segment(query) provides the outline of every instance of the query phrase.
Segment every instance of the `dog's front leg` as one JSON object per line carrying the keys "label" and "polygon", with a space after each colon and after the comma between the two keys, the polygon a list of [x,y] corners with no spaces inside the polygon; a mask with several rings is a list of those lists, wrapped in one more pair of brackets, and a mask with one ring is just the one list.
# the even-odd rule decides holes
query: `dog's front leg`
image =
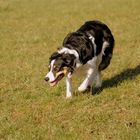
{"label": "dog's front leg", "polygon": [[79,85],[78,91],[83,92],[84,91],[89,87],[91,87],[94,79],[95,75],[94,76],[95,70],[93,68],[89,68],[87,74],[86,78],[85,79],[80,86]]}
{"label": "dog's front leg", "polygon": [[70,79],[67,75],[66,80],[66,98],[70,98],[72,96],[71,89],[71,77]]}

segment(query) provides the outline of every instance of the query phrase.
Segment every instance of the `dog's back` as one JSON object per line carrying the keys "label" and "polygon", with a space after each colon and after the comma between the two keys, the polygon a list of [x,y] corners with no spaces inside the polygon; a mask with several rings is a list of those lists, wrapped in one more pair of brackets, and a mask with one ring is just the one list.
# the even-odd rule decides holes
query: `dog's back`
{"label": "dog's back", "polygon": [[[99,69],[100,71],[105,69],[110,63],[110,61],[112,57],[113,50],[114,44],[114,38],[108,26],[101,22],[96,20],[94,21],[89,21],[84,23],[86,24],[83,25],[75,32],[68,34],[64,40],[63,45],[64,46],[69,48],[70,49],[74,49],[78,52],[82,63],[85,64],[96,55],[96,56],[98,55],[103,51],[102,61],[101,62],[99,66]],[[96,49],[96,53],[95,55],[95,50],[91,41],[89,41],[89,37],[91,36],[95,38],[95,40],[94,41],[97,47]],[[103,43],[108,43],[106,48],[102,48],[104,47]]]}

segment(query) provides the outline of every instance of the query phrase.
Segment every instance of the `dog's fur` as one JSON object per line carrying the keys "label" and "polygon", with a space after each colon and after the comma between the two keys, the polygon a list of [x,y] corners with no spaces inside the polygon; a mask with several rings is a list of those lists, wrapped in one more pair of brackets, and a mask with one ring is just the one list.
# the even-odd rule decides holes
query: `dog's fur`
{"label": "dog's fur", "polygon": [[63,47],[59,49],[51,55],[50,59],[49,70],[49,71],[45,78],[46,81],[49,81],[50,85],[53,86],[57,84],[65,75],[66,77],[66,82],[67,88],[66,97],[71,97],[71,77],[73,72],[79,67],[86,64],[88,67],[87,75],[85,79],[78,89],[80,91],[84,91],[90,87],[92,86],[93,82],[95,82],[95,86],[96,88],[101,87],[102,83],[101,75],[101,71],[108,67],[110,63],[111,58],[112,58],[114,43],[114,38],[109,28],[103,23],[99,21],[88,21],[83,25],[75,32],[69,33],[66,37],[63,42]]}

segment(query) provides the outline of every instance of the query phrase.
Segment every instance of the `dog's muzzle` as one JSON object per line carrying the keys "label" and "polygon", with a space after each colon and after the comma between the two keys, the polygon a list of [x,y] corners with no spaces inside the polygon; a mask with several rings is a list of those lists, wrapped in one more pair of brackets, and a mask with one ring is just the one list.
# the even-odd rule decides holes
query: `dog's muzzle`
{"label": "dog's muzzle", "polygon": [[52,75],[54,74],[47,74],[47,76],[43,79],[48,82],[49,82],[50,86],[55,86],[62,78],[68,74],[68,68],[66,67],[65,66],[63,70],[56,73],[54,78],[52,78],[53,76]]}
{"label": "dog's muzzle", "polygon": [[45,77],[44,79],[45,81],[49,81],[49,77]]}

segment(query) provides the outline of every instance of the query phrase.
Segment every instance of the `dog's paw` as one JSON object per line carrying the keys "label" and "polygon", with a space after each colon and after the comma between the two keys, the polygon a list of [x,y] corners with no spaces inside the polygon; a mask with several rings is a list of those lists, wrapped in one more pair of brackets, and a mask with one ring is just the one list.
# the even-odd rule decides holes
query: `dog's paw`
{"label": "dog's paw", "polygon": [[78,89],[79,92],[86,92],[90,91],[91,87],[90,86],[86,87],[81,87],[81,85]]}
{"label": "dog's paw", "polygon": [[66,96],[66,99],[72,99],[72,96]]}
{"label": "dog's paw", "polygon": [[84,87],[80,86],[79,88],[78,86],[78,91],[80,92],[84,92],[86,89],[86,87]]}

